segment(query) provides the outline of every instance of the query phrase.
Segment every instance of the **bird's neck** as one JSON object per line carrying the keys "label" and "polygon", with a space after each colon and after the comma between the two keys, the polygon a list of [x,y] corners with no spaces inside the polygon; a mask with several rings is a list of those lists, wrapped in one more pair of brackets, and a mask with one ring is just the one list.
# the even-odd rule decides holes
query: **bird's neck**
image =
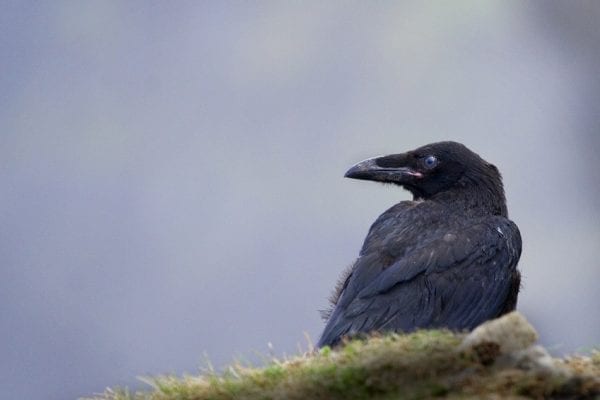
{"label": "bird's neck", "polygon": [[455,209],[459,209],[470,215],[498,215],[508,217],[506,202],[504,192],[501,181],[495,182],[486,180],[466,179],[460,182],[450,190],[435,194],[429,199],[434,201],[447,204]]}

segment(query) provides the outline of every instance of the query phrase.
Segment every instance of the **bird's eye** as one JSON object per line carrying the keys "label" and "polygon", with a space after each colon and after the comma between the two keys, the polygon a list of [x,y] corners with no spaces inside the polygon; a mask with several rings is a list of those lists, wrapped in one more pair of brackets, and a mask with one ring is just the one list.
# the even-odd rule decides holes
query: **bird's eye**
{"label": "bird's eye", "polygon": [[423,161],[426,168],[431,169],[438,165],[438,160],[435,156],[431,155],[425,158],[424,161]]}

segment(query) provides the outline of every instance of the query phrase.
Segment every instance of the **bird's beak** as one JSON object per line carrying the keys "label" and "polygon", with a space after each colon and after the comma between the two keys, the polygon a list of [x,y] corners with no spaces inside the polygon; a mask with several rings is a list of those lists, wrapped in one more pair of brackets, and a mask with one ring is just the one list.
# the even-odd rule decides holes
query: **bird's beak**
{"label": "bird's beak", "polygon": [[360,162],[351,167],[343,177],[355,179],[403,184],[409,179],[419,178],[423,176],[421,173],[409,167],[401,165],[405,163],[406,155],[390,155],[371,158]]}

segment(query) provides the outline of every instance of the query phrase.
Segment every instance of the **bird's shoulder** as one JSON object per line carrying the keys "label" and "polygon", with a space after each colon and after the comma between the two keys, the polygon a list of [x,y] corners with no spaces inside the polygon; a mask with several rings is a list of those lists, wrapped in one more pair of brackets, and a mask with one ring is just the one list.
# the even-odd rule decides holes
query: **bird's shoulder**
{"label": "bird's shoulder", "polygon": [[464,218],[448,212],[448,210],[431,201],[403,201],[393,206],[380,215],[371,226],[365,240],[360,254],[364,255],[373,252],[390,252],[390,257],[398,257],[408,251],[412,245],[418,244],[438,236],[447,231],[451,225],[459,229],[465,223]]}
{"label": "bird's shoulder", "polygon": [[379,216],[371,226],[365,240],[361,254],[366,254],[372,251],[392,251],[392,256],[400,250],[402,255],[405,246],[422,245],[443,237],[455,239],[462,235],[466,239],[470,236],[479,236],[493,234],[497,234],[510,241],[520,242],[520,233],[516,224],[504,216],[487,214],[479,215],[473,215],[468,212],[457,209],[452,209],[431,201],[403,201],[391,207]]}

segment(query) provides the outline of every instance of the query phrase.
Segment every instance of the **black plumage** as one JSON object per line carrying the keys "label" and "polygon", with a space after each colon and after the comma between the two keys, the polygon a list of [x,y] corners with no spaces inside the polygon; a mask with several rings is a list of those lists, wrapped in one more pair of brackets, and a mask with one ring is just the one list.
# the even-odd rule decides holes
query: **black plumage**
{"label": "black plumage", "polygon": [[502,181],[498,169],[461,144],[454,142],[441,142],[427,145],[406,153],[368,159],[355,165],[346,173],[346,177],[397,184],[413,193],[414,201],[402,201],[383,213],[372,225],[358,257],[333,297],[333,306],[318,346],[335,345],[344,337],[375,331],[410,331],[420,328],[448,328],[454,330],[470,330],[483,322],[515,309],[520,283],[520,275],[516,267],[521,253],[521,238],[518,228],[508,217]]}

